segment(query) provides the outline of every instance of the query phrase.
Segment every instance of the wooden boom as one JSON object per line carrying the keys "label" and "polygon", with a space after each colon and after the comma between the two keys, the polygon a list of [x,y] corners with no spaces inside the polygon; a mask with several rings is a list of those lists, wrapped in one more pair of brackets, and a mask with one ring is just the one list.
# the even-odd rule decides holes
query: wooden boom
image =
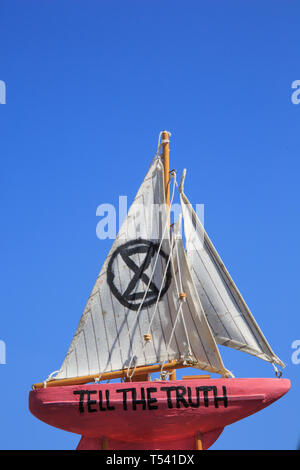
{"label": "wooden boom", "polygon": [[[46,382],[46,386],[44,382],[33,384],[31,388],[36,389],[46,387],[64,386],[71,385],[80,385],[91,382],[98,378],[99,378],[99,374],[95,374],[91,375],[85,376],[60,379],[52,379]],[[157,365],[143,366],[138,367],[134,370],[135,369],[129,369],[129,375],[131,375],[134,371],[134,375],[139,375],[151,373],[160,372],[162,368],[162,364],[155,364]],[[127,378],[127,368],[119,371],[105,372],[102,374],[100,380],[107,380],[121,378]],[[181,361],[176,362],[170,362],[163,365],[163,371],[172,371],[176,369],[189,367]]]}

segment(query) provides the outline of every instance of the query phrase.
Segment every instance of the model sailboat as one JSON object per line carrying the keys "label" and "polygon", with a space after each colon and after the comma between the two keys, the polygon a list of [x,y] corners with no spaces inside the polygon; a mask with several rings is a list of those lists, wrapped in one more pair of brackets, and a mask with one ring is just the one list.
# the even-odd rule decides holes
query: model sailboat
{"label": "model sailboat", "polygon": [[[289,380],[279,378],[269,379],[236,379],[224,365],[217,344],[243,351],[273,364],[284,367],[282,361],[275,355],[222,262],[183,190],[184,177],[177,187],[174,172],[169,172],[169,133],[164,131],[155,156],[134,201],[98,276],[67,354],[60,369],[43,382],[34,385],[30,395],[30,410],[35,416],[53,426],[82,435],[78,449],[206,449],[214,442],[226,426],[267,406],[285,394],[291,386]],[[176,187],[179,189],[185,237],[185,248],[181,236],[181,219],[170,231],[170,209]],[[176,381],[176,369],[190,367],[221,375],[215,380],[208,375],[188,376]],[[160,379],[150,380],[153,372],[160,372]],[[121,382],[106,383],[113,379],[121,379]]]}

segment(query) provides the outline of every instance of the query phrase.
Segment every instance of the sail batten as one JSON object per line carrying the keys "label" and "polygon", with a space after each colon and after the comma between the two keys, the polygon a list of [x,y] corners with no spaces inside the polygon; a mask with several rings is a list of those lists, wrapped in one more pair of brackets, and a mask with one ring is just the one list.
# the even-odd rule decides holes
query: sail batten
{"label": "sail batten", "polygon": [[205,314],[217,343],[226,346],[243,351],[267,361],[272,362],[284,367],[283,362],[275,355],[244,300],[198,218],[185,194],[181,193],[180,195],[185,231],[187,259]]}

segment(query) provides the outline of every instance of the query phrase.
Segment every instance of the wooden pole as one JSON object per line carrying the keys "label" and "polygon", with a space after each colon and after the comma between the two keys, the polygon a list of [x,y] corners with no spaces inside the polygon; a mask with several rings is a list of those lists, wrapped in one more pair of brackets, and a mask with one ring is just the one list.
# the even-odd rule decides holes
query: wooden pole
{"label": "wooden pole", "polygon": [[196,440],[195,438],[196,442],[196,450],[203,450],[202,437],[201,433],[199,432],[197,432],[196,435]]}
{"label": "wooden pole", "polygon": [[[167,131],[163,131],[162,136],[162,158],[164,169],[164,174],[165,196],[165,200],[168,210],[170,207],[170,175],[169,152],[169,134]],[[176,370],[171,370],[169,376],[170,380],[176,380]],[[169,224],[170,222],[170,217],[169,219]]]}
{"label": "wooden pole", "polygon": [[[98,378],[100,374],[94,374],[92,375],[61,379],[53,379],[49,380],[46,384],[47,387],[63,386],[70,385],[80,385],[91,382]],[[156,365],[136,367],[135,372],[133,368],[129,370],[129,375],[134,371],[134,376],[142,374],[160,372],[161,370],[161,364],[154,364]],[[122,370],[110,372],[106,372],[101,375],[101,380],[107,380],[119,378],[127,378],[127,369]],[[163,370],[169,371],[174,369],[185,368],[188,367],[182,363],[184,361],[173,361],[165,364],[164,363]],[[33,389],[44,388],[44,382],[33,384]]]}
{"label": "wooden pole", "polygon": [[107,437],[103,437],[102,440],[102,450],[108,450],[109,446],[109,442]]}
{"label": "wooden pole", "polygon": [[170,169],[169,164],[169,134],[167,131],[163,131],[162,136],[162,158],[164,169],[164,173],[165,195],[165,199],[167,207],[170,207],[170,177],[169,173]]}

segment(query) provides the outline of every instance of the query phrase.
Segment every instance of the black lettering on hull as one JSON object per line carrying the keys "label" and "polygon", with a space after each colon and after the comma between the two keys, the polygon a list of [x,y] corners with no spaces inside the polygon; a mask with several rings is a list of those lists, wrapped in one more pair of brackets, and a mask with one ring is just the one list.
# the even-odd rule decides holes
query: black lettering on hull
{"label": "black lettering on hull", "polygon": [[[115,392],[120,395],[122,402],[122,409],[125,411],[136,411],[155,410],[166,406],[170,409],[175,408],[179,409],[188,408],[211,407],[218,408],[221,406],[228,408],[228,400],[226,386],[222,386],[222,393],[218,394],[218,387],[213,386],[197,386],[193,387],[177,386],[164,386],[159,388],[155,387],[142,387],[138,389],[135,387],[116,389]],[[104,390],[81,390],[72,392],[75,395],[79,395],[78,408],[79,413],[110,412],[117,408],[111,404],[111,390],[106,389]],[[163,392],[163,397],[165,400],[159,402],[155,395],[158,391]]]}

